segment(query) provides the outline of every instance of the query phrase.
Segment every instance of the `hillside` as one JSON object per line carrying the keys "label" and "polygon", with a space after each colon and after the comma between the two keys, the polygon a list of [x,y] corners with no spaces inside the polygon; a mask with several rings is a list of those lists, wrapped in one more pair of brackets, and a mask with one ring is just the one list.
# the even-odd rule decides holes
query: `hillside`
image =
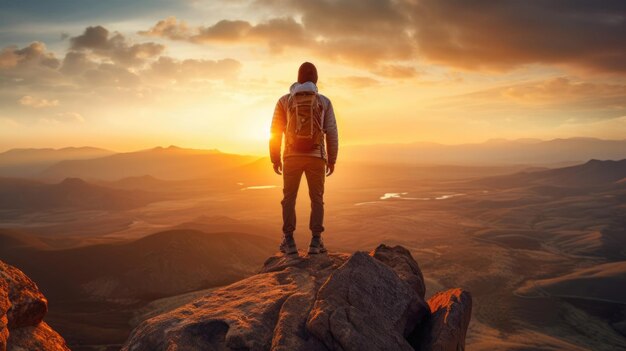
{"label": "hillside", "polygon": [[479,183],[491,186],[502,187],[516,187],[533,185],[538,186],[575,187],[595,187],[612,186],[618,184],[626,175],[626,159],[616,161],[608,160],[604,161],[593,159],[583,164],[555,169],[534,171],[530,172],[526,171],[521,172],[510,175],[489,177],[476,181]]}
{"label": "hillside", "polygon": [[94,245],[62,250],[49,250],[30,247],[23,245],[0,249],[0,258],[21,268],[36,280],[49,295],[57,299],[68,299],[73,298],[103,300],[112,299],[141,299],[174,295],[189,291],[230,283],[251,274],[269,253],[274,251],[276,243],[267,239],[243,233],[208,233],[192,230],[172,230],[154,234],[129,242]]}
{"label": "hillside", "polygon": [[585,299],[586,300],[612,302],[620,304],[626,304],[626,296],[623,291],[626,291],[626,261],[615,262],[600,264],[592,267],[581,269],[563,276],[539,280],[530,282],[516,291],[516,292],[525,296],[540,296],[545,295],[569,298]]}
{"label": "hillside", "polygon": [[65,208],[107,210],[121,210],[139,207],[156,200],[155,196],[149,193],[140,191],[123,191],[90,184],[81,179],[75,178],[67,178],[56,184],[50,184],[22,179],[0,178],[0,209],[21,210],[28,211],[55,210]]}
{"label": "hillside", "polygon": [[531,165],[565,163],[576,163],[591,159],[604,159],[617,160],[626,158],[626,140],[606,140],[591,138],[570,138],[543,141],[538,139],[521,139],[515,140],[495,139],[480,143],[474,143],[451,145],[423,142],[402,144],[358,145],[342,147],[341,158],[359,162],[372,162],[378,160],[384,160],[390,163],[397,162],[418,164],[457,165],[497,165],[524,164]]}
{"label": "hillside", "polygon": [[13,149],[0,153],[0,176],[5,177],[33,177],[48,167],[58,162],[65,160],[75,160],[88,159],[107,156],[115,153],[112,151],[91,147],[68,147],[59,149],[46,148],[40,149],[31,148],[23,149]]}
{"label": "hillside", "polygon": [[167,148],[159,147],[141,151],[115,154],[110,156],[86,160],[70,160],[62,161],[42,171],[38,176],[43,179],[59,180],[69,177],[77,177],[86,179],[115,180],[131,177],[138,177],[147,175],[164,180],[175,180],[205,178],[219,178],[219,172],[246,164],[255,160],[255,157],[222,153],[215,150],[205,150],[185,149],[171,146]]}

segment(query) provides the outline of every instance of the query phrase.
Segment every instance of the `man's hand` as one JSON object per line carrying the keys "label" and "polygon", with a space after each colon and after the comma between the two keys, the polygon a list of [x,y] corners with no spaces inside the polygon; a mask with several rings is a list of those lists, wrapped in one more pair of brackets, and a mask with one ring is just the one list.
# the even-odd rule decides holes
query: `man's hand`
{"label": "man's hand", "polygon": [[327,164],[326,169],[326,176],[328,176],[332,175],[335,169],[335,164]]}
{"label": "man's hand", "polygon": [[282,176],[283,166],[281,162],[277,162],[273,164],[273,168],[275,173]]}

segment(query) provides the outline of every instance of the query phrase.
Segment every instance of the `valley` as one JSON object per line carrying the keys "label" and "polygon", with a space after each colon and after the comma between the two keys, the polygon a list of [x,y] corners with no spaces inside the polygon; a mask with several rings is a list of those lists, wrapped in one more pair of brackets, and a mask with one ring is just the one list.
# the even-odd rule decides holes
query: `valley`
{"label": "valley", "polygon": [[[406,246],[426,273],[427,297],[439,290],[457,286],[472,292],[475,307],[467,338],[468,350],[554,349],[611,350],[626,347],[626,303],[621,295],[626,283],[626,184],[626,161],[590,161],[572,166],[552,168],[419,166],[395,164],[356,163],[343,165],[327,182],[325,244],[331,251],[346,252],[371,249],[381,243]],[[280,239],[280,200],[282,195],[280,177],[273,175],[267,159],[233,167],[218,177],[166,180],[152,175],[70,182],[81,189],[69,202],[47,201],[31,207],[4,208],[1,213],[0,259],[18,267],[35,280],[51,302],[47,322],[64,336],[72,350],[117,350],[133,327],[148,315],[169,310],[189,301],[203,291],[228,284],[257,272],[265,259],[275,253]],[[308,200],[304,180],[298,202],[297,244],[301,249],[308,245]],[[143,197],[150,200],[130,206],[84,206],[111,194],[139,199]],[[71,181],[38,185],[48,188]],[[98,196],[89,195],[95,187]]]}

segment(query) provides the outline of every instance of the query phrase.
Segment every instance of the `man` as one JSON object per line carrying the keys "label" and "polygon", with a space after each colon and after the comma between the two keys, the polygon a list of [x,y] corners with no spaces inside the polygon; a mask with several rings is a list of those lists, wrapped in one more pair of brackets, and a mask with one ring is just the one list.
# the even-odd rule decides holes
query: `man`
{"label": "man", "polygon": [[[306,62],[299,67],[297,82],[291,86],[290,93],[281,97],[276,104],[271,126],[270,155],[274,170],[277,174],[283,175],[283,196],[282,205],[283,227],[283,240],[280,246],[280,251],[286,254],[298,254],[293,236],[296,226],[296,215],[295,211],[296,199],[303,172],[308,184],[311,203],[311,212],[309,225],[312,235],[308,253],[315,254],[326,252],[321,236],[323,231],[324,207],[323,199],[325,178],[334,172],[338,149],[338,134],[336,121],[331,101],[317,92],[317,69],[312,63]],[[281,162],[281,148],[284,133],[285,139],[284,153]]]}

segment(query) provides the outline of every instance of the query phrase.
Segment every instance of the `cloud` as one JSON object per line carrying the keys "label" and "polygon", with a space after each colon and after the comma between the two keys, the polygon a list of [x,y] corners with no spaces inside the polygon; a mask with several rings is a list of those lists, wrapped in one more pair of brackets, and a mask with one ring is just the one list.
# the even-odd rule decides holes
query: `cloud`
{"label": "cloud", "polygon": [[568,65],[595,71],[626,73],[626,52],[623,33],[626,27],[626,2],[619,0],[596,1],[592,0],[569,1],[565,0],[540,0],[530,1],[502,0],[498,1],[422,0],[407,6],[413,18],[413,27],[420,54],[427,59],[446,65],[468,69],[509,69],[528,64]]}
{"label": "cloud", "polygon": [[[191,27],[173,17],[169,17],[159,22],[149,30],[140,32],[141,34],[197,43],[214,43],[236,45],[264,44],[274,53],[280,53],[286,48],[302,49],[320,58],[351,65],[356,65],[378,75],[389,77],[405,77],[414,75],[414,69],[409,67],[412,63],[402,62],[414,59],[416,46],[407,30],[410,19],[401,6],[397,5],[398,1],[390,0],[299,1],[293,0],[284,1],[265,1],[257,2],[256,6],[268,7],[285,15],[254,23],[239,19],[225,19],[208,26]],[[399,66],[404,68],[400,73]]]}
{"label": "cloud", "polygon": [[132,66],[144,64],[149,59],[159,56],[165,48],[162,44],[150,42],[133,44],[128,41],[122,34],[118,33],[111,34],[107,29],[101,26],[94,26],[86,28],[83,34],[70,38],[71,49],[75,51],[81,51],[88,50],[97,55],[111,60],[116,63],[122,64],[128,66]]}
{"label": "cloud", "polygon": [[61,72],[67,75],[75,75],[83,73],[88,70],[95,69],[100,65],[90,58],[86,53],[82,52],[71,51],[67,52],[62,62],[62,65],[60,69]]}
{"label": "cloud", "polygon": [[239,20],[221,20],[211,26],[190,28],[184,21],[179,21],[173,16],[160,21],[148,31],[140,31],[139,34],[156,37],[162,37],[174,40],[182,40],[197,43],[224,43],[228,44],[245,43],[267,43],[272,50],[279,51],[286,46],[297,46],[311,44],[314,38],[305,36],[304,26],[290,17],[280,18],[273,18],[267,21],[254,25],[247,21]]}
{"label": "cloud", "polygon": [[85,120],[83,116],[79,113],[73,112],[61,112],[63,113],[58,113],[54,115],[53,119],[59,122],[72,122],[81,123],[85,122]]}
{"label": "cloud", "polygon": [[231,21],[229,20],[222,20],[211,26],[207,27],[199,27],[196,34],[194,34],[189,37],[192,41],[201,42],[222,41],[227,42],[248,39],[247,37],[253,27],[249,22],[240,20]]}
{"label": "cloud", "polygon": [[[198,59],[177,60],[161,54],[165,47],[151,42],[132,43],[119,33],[112,32],[101,26],[90,26],[85,29],[83,33],[70,39],[70,47],[63,58],[59,59],[40,42],[34,42],[23,48],[15,46],[7,46],[0,51],[0,88],[4,85],[8,87],[23,86],[38,87],[43,90],[48,91],[75,89],[85,93],[99,87],[109,87],[132,88],[153,84],[154,78],[166,78],[181,81],[235,79],[241,68],[241,63],[233,59],[212,60]],[[23,105],[43,107],[52,105],[54,100],[44,102],[32,98],[35,94],[30,94],[19,101]]]}
{"label": "cloud", "polygon": [[597,82],[585,82],[569,77],[558,77],[498,87],[461,95],[439,99],[432,107],[443,109],[460,109],[464,110],[477,109],[495,112],[515,109],[523,112],[528,116],[541,114],[545,115],[557,112],[559,116],[578,116],[579,120],[592,119],[599,117],[608,118],[626,114],[626,85]]}
{"label": "cloud", "polygon": [[344,77],[340,77],[329,80],[331,85],[334,82],[336,82],[351,89],[363,89],[372,87],[380,85],[380,81],[369,77],[361,76],[346,76]]}
{"label": "cloud", "polygon": [[19,99],[18,101],[20,105],[35,108],[40,108],[55,107],[60,105],[59,100],[55,99],[51,100],[40,98],[35,98],[31,96],[27,95]]}
{"label": "cloud", "polygon": [[162,37],[171,39],[176,40],[184,40],[190,37],[191,30],[187,24],[183,21],[178,22],[175,16],[170,16],[163,20],[157,22],[157,24],[147,31],[139,31],[139,34],[147,36],[158,37]]}
{"label": "cloud", "polygon": [[626,85],[620,84],[596,83],[577,81],[567,77],[559,77],[541,81],[515,85],[496,90],[499,94],[503,98],[525,104],[552,104],[556,103],[561,104],[576,104],[578,108],[607,108],[626,109]]}
{"label": "cloud", "polygon": [[532,64],[554,65],[599,72],[626,73],[626,51],[622,34],[626,26],[626,3],[622,0],[577,0],[537,0],[529,2],[514,0],[489,1],[433,0],[321,0],[315,1],[293,0],[258,0],[253,4],[261,11],[271,11],[281,15],[256,24],[240,19],[226,19],[209,26],[192,27],[172,17],[160,21],[151,29],[142,33],[150,35],[199,43],[216,42],[235,44],[264,43],[277,53],[286,46],[307,50],[318,57],[367,68],[374,73],[384,75],[388,66],[413,66],[425,63],[435,63],[455,69],[505,71]]}
{"label": "cloud", "polygon": [[[212,94],[218,96],[220,92],[213,90],[215,85],[234,82],[237,78],[242,66],[240,62],[229,58],[213,60],[205,59],[177,59],[162,55],[163,45],[150,42],[132,42],[122,35],[100,26],[92,26],[87,28],[80,35],[72,37],[67,51],[58,53],[60,59],[41,42],[34,42],[23,47],[9,46],[0,49],[0,114],[17,116],[25,121],[34,122],[57,123],[84,122],[83,114],[87,111],[106,111],[124,106],[143,109],[148,104],[158,104],[165,100],[173,104],[183,101],[193,94]],[[65,111],[60,113],[61,100]],[[183,82],[192,84],[179,84]]]}
{"label": "cloud", "polygon": [[373,72],[381,76],[392,78],[412,78],[418,75],[417,71],[414,67],[399,65],[389,64],[387,65],[381,65],[376,68]]}
{"label": "cloud", "polygon": [[213,60],[195,59],[178,60],[165,56],[161,56],[158,60],[152,63],[149,70],[151,75],[156,78],[183,81],[209,79],[233,79],[241,69],[241,63],[235,60],[231,59]]}
{"label": "cloud", "polygon": [[48,68],[54,69],[58,67],[60,62],[52,53],[48,52],[44,43],[36,41],[25,47],[20,49],[15,45],[4,47],[0,52],[0,69],[5,69],[3,70],[25,67],[34,68],[38,66]]}

